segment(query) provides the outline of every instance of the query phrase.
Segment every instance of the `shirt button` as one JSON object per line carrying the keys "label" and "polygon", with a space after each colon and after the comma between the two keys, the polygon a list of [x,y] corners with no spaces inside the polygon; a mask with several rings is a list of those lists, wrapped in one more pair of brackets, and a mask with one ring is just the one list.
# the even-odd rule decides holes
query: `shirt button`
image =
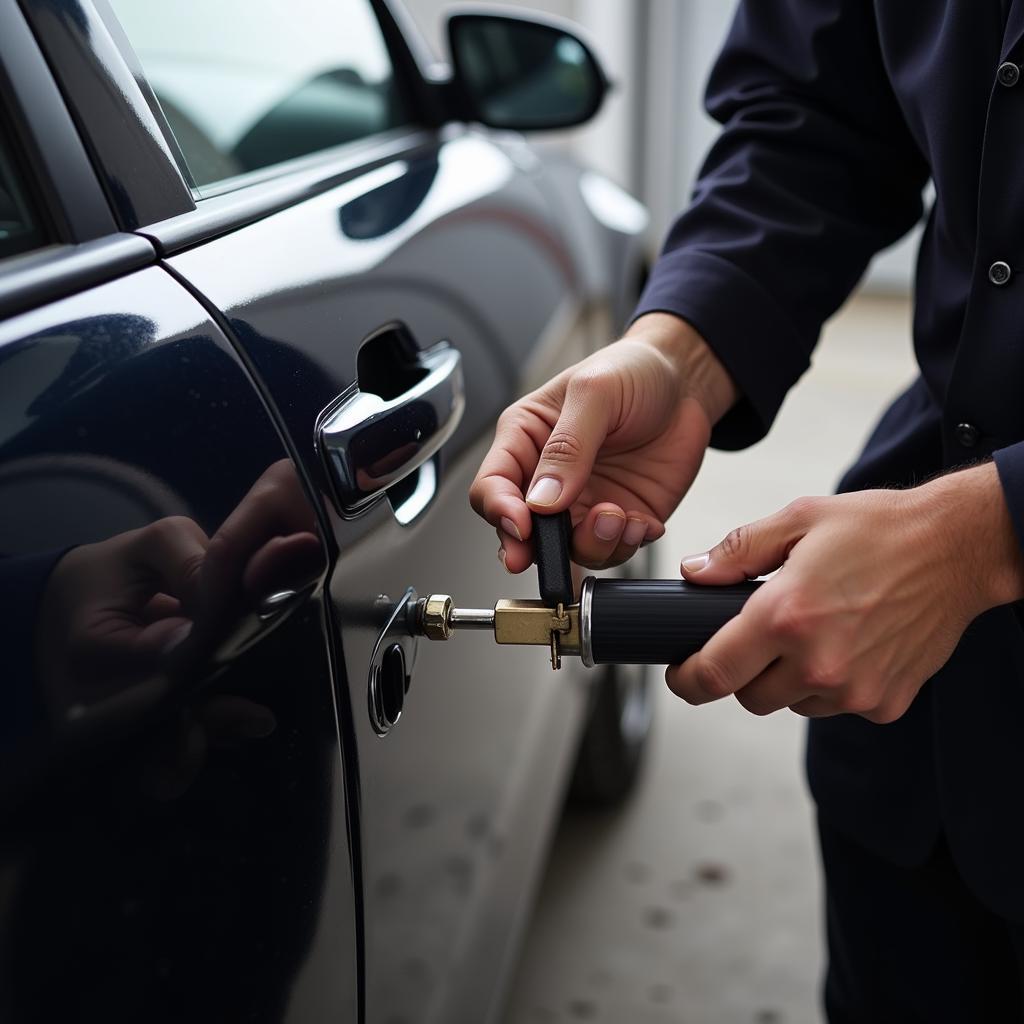
{"label": "shirt button", "polygon": [[988,271],[988,277],[991,283],[998,286],[1002,286],[1009,282],[1012,272],[1009,264],[1004,261],[997,261],[992,263]]}
{"label": "shirt button", "polygon": [[1020,78],[1020,67],[1016,64],[1012,62],[1005,62],[999,66],[997,73],[997,78],[1000,84],[1006,87],[1012,87],[1016,85]]}
{"label": "shirt button", "polygon": [[955,429],[956,438],[961,445],[967,448],[974,447],[977,443],[979,439],[980,433],[977,427],[969,423],[964,422],[958,424]]}

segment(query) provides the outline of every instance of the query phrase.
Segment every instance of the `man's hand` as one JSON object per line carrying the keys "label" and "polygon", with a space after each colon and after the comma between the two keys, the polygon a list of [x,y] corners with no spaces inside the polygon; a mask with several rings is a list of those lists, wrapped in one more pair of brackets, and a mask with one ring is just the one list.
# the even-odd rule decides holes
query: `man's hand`
{"label": "man's hand", "polygon": [[638,318],[625,337],[572,367],[507,409],[500,419],[494,441],[470,490],[472,507],[499,531],[499,555],[509,572],[523,572],[532,562],[530,509],[547,514],[572,509],[574,561],[593,568],[618,564],[629,558],[643,542],[662,536],[665,522],[691,484],[700,465],[714,424],[737,399],[734,383],[698,333],[684,321],[672,315],[657,313]]}
{"label": "man's hand", "polygon": [[995,466],[990,464],[949,475],[908,491],[866,491],[826,498],[801,499],[775,515],[733,531],[712,552],[683,559],[682,574],[693,583],[729,584],[783,567],[700,652],[666,673],[670,689],[693,705],[734,694],[747,711],[763,715],[785,707],[812,718],[851,711],[879,724],[894,721],[905,712],[925,681],[945,664],[970,621],[986,610],[1024,597],[1024,560],[1010,520]]}

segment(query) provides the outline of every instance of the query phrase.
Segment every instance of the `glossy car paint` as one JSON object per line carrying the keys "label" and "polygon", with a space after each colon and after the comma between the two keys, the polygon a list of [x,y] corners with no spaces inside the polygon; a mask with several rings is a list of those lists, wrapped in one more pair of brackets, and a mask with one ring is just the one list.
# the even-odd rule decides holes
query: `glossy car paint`
{"label": "glossy car paint", "polygon": [[357,986],[355,922],[343,783],[324,624],[323,591],[317,580],[296,602],[262,619],[240,600],[230,604],[209,643],[211,657],[185,655],[173,672],[156,655],[133,657],[113,671],[99,625],[78,622],[82,613],[131,600],[128,584],[108,580],[115,563],[103,550],[137,537],[132,560],[145,562],[176,530],[198,528],[211,537],[268,468],[287,459],[279,438],[244,368],[204,311],[163,269],[151,268],[0,324],[0,527],[1,571],[28,596],[68,549],[97,553],[92,569],[73,587],[53,573],[31,629],[5,636],[7,704],[25,712],[3,742],[3,875],[7,879],[0,983],[6,1020],[279,1020],[301,1005],[355,1019]]}
{"label": "glossy car paint", "polygon": [[[186,791],[211,794],[203,806],[213,819],[217,798],[242,822],[221,835],[220,865],[246,864],[268,843],[285,868],[275,881],[269,853],[238,874],[237,885],[251,885],[254,904],[238,915],[249,972],[268,993],[254,1019],[358,1019],[373,1021],[481,1021],[494,1014],[561,797],[586,705],[587,675],[577,668],[554,676],[539,651],[496,651],[483,636],[460,637],[443,647],[421,641],[401,722],[384,738],[372,731],[367,710],[367,672],[382,613],[408,588],[450,591],[467,604],[487,604],[499,596],[531,596],[533,579],[510,579],[496,562],[497,539],[472,514],[464,497],[495,420],[508,399],[605,341],[625,311],[628,295],[619,282],[636,280],[638,225],[598,218],[575,165],[540,159],[520,138],[453,126],[438,130],[421,118],[407,130],[305,161],[239,192],[196,203],[153,128],[144,90],[117,61],[106,23],[89,3],[26,3],[26,11],[55,68],[120,225],[150,239],[164,266],[150,272],[200,319],[194,328],[222,355],[230,344],[241,385],[260,388],[265,408],[248,391],[252,416],[232,418],[241,401],[231,392],[215,426],[190,423],[180,462],[201,475],[175,486],[193,502],[219,500],[218,512],[193,517],[210,534],[260,475],[291,451],[323,531],[329,601],[321,613],[316,585],[247,647],[224,656],[218,679],[274,678],[308,713],[278,777],[270,766],[231,774],[235,788]],[[355,382],[359,346],[373,331],[395,320],[405,325],[422,348],[446,339],[463,354],[467,403],[461,427],[441,452],[439,484],[427,508],[405,527],[394,515],[408,489],[351,521],[337,515],[316,444],[317,416]],[[208,994],[209,1002],[187,1015],[215,1019],[244,969],[223,982],[197,971],[192,991],[160,977],[159,958],[135,998]],[[251,924],[263,895],[256,873],[275,895],[295,900],[293,917],[266,915],[278,946]],[[176,864],[199,893],[218,904],[208,866],[181,854]],[[147,307],[150,276],[134,275],[132,292],[116,295],[129,311]],[[108,109],[98,134],[83,76],[121,111]],[[327,758],[325,745],[338,744],[326,657],[332,651],[342,757]],[[109,906],[99,928],[119,944],[130,932]],[[161,424],[180,430],[186,410],[157,405]],[[233,795],[249,813],[257,804],[280,812],[277,817],[232,811]],[[197,389],[205,402],[225,400],[207,381]],[[146,449],[134,448],[135,463],[154,476]],[[132,392],[149,396],[153,378],[140,377]],[[117,147],[142,153],[135,171]],[[246,745],[266,752],[281,733]],[[260,439],[274,420],[284,441]],[[168,906],[167,933],[184,936]],[[167,862],[155,861],[153,878],[166,878]],[[293,804],[281,810],[276,793],[287,791]],[[50,346],[21,328],[39,352]],[[189,691],[206,684],[194,668]],[[188,400],[179,388],[160,401]],[[123,436],[140,430],[122,418]],[[247,471],[235,472],[229,451]]]}

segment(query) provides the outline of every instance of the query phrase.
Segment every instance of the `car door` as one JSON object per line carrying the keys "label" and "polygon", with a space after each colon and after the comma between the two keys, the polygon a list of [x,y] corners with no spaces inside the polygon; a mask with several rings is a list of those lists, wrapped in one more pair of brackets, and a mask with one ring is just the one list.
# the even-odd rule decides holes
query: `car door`
{"label": "car door", "polygon": [[[207,1021],[358,1019],[358,925],[343,765],[335,719],[324,598],[326,555],[321,526],[279,432],[245,366],[207,311],[159,262],[152,243],[119,230],[64,103],[18,7],[0,2],[0,500],[0,625],[4,655],[0,751],[0,1013],[4,1020]],[[221,574],[199,578],[211,538],[219,536]]]}
{"label": "car door", "polygon": [[[408,653],[409,684],[401,719],[389,729],[375,709],[374,680],[383,669],[382,622],[408,590],[451,592],[468,605],[534,593],[533,579],[510,579],[497,562],[495,536],[470,512],[465,495],[499,411],[518,392],[586,353],[591,336],[575,264],[537,180],[534,157],[519,142],[454,124],[439,129],[408,77],[416,62],[385,7],[364,0],[305,0],[301,5],[161,5],[115,0],[108,9],[75,3],[76,18],[55,19],[49,5],[39,5],[34,19],[45,44],[81,98],[76,105],[123,222],[153,241],[167,269],[200,301],[235,344],[283,425],[329,526],[331,619],[338,650],[338,697],[358,770],[358,819],[367,1021],[480,1021],[493,1010],[559,803],[587,698],[583,677],[575,669],[552,675],[541,651],[501,650],[479,635]],[[355,500],[328,472],[316,434],[324,414],[365,394],[407,409],[433,370],[450,413],[464,405],[461,419],[436,456],[375,501]],[[115,116],[137,129],[131,140],[112,147],[101,137],[115,101],[132,105]],[[159,162],[158,188],[132,167]],[[454,422],[452,414],[423,426],[441,437]],[[98,65],[118,90],[92,85]],[[460,373],[443,356],[458,352]]]}

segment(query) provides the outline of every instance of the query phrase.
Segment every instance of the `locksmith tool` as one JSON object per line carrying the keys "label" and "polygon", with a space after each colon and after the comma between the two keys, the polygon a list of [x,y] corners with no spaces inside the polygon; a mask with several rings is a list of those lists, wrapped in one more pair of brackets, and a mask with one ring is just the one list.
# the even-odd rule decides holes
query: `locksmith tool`
{"label": "locksmith tool", "polygon": [[587,667],[602,664],[678,664],[700,649],[719,628],[736,615],[759,585],[755,580],[727,586],[697,586],[684,581],[586,577],[583,581],[578,602],[575,598],[569,558],[571,524],[568,512],[555,516],[533,516],[533,533],[541,599],[537,600],[499,600],[492,609],[458,609],[448,595],[432,594],[409,603],[407,613],[410,633],[438,641],[448,641],[459,630],[491,630],[497,643],[548,647],[553,670],[559,668],[562,656],[579,656]]}

